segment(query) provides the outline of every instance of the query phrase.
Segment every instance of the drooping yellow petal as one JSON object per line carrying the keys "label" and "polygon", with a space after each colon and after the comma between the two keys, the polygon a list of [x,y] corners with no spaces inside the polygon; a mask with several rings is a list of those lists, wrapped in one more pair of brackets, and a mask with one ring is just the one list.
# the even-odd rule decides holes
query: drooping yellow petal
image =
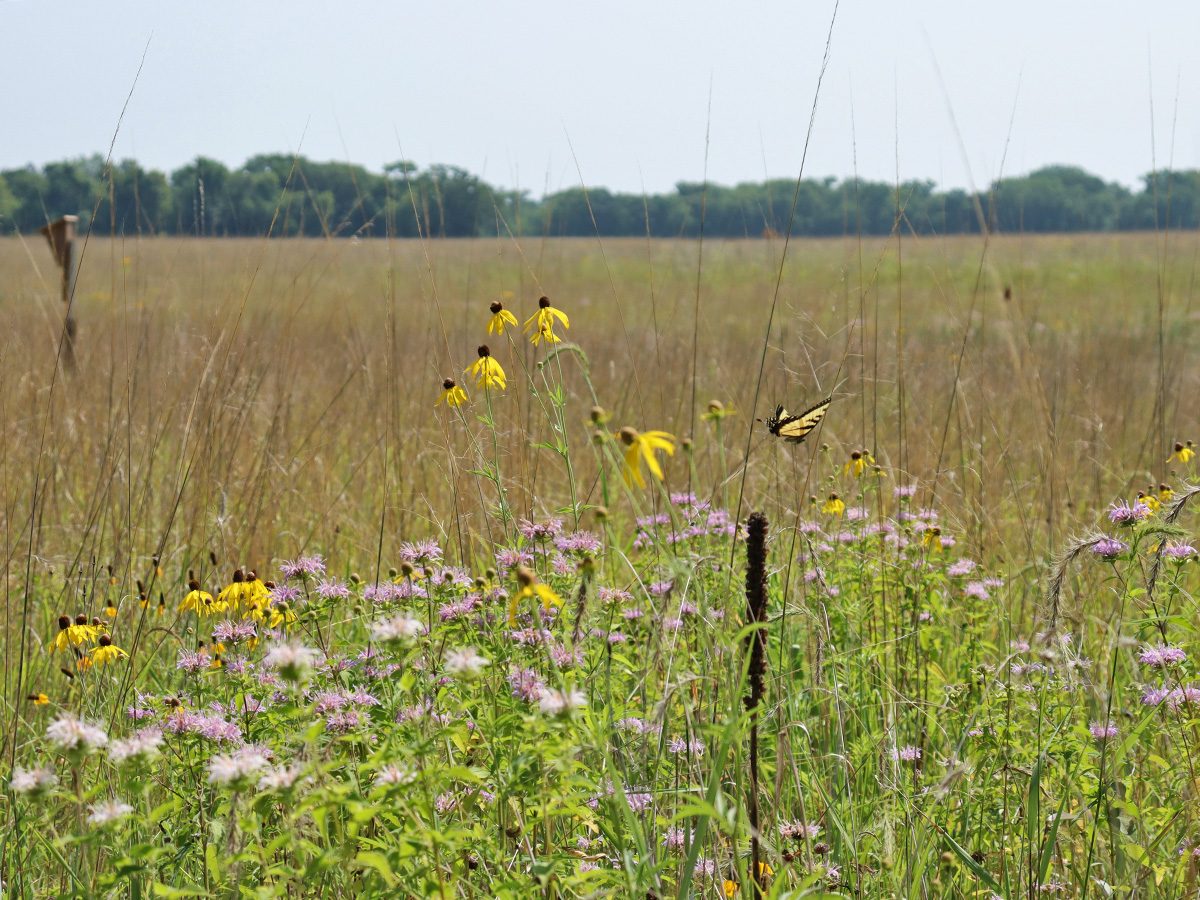
{"label": "drooping yellow petal", "polygon": [[639,442],[635,442],[626,449],[624,456],[625,466],[625,480],[627,485],[631,486],[634,482],[643,489],[646,485],[641,471],[640,456],[640,446]]}
{"label": "drooping yellow petal", "polygon": [[646,460],[647,465],[651,473],[661,481],[663,477],[663,472],[655,456],[653,447],[646,435],[643,435],[635,446],[640,447],[642,457]]}

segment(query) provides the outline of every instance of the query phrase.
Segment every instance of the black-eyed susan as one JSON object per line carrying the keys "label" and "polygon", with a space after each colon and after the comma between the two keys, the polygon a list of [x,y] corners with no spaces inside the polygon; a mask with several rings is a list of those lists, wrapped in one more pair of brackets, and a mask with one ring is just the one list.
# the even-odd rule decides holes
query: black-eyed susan
{"label": "black-eyed susan", "polygon": [[837,492],[831,493],[822,507],[821,512],[827,514],[841,516],[845,511],[845,504],[841,499]]}
{"label": "black-eyed susan", "polygon": [[100,635],[98,646],[91,650],[91,663],[97,665],[104,665],[108,663],[128,656],[127,652],[113,645],[110,635]]}
{"label": "black-eyed susan", "polygon": [[464,389],[458,385],[454,379],[446,378],[443,382],[443,390],[438,399],[435,403],[435,407],[445,402],[448,407],[457,407],[465,403],[470,399]]}
{"label": "black-eyed susan", "polygon": [[621,441],[626,447],[624,455],[625,467],[623,472],[626,483],[631,486],[635,483],[642,488],[646,486],[641,464],[644,459],[651,473],[660,480],[663,478],[663,471],[655,455],[655,450],[662,450],[671,456],[674,452],[674,435],[661,431],[649,431],[640,433],[631,427],[626,426],[612,436]]}
{"label": "black-eyed susan", "polygon": [[543,338],[549,343],[554,343],[560,340],[553,330],[556,318],[566,328],[570,328],[568,317],[561,311],[553,307],[547,297],[543,296],[538,300],[539,310],[524,323],[524,331],[528,334],[532,331],[531,340],[536,346]]}
{"label": "black-eyed susan", "polygon": [[518,323],[514,315],[509,311],[504,308],[503,303],[499,301],[495,301],[490,305],[491,317],[487,326],[487,333],[492,334],[503,335],[506,327],[510,326],[517,327]]}
{"label": "black-eyed susan", "polygon": [[851,453],[850,458],[843,468],[844,475],[850,476],[858,478],[867,470],[868,466],[874,466],[875,461],[868,450],[864,449],[862,450],[856,450]]}
{"label": "black-eyed susan", "polygon": [[1174,445],[1174,453],[1165,461],[1169,463],[1176,461],[1186,464],[1195,457],[1196,454],[1193,448],[1194,446],[1193,441],[1189,440],[1185,444],[1177,441]]}
{"label": "black-eyed susan", "polygon": [[551,606],[562,607],[563,603],[562,599],[547,585],[537,582],[535,574],[529,569],[523,566],[518,566],[515,572],[519,588],[512,596],[509,603],[508,616],[510,624],[515,624],[517,611],[520,601],[525,598],[534,597],[541,599],[544,609],[549,610]]}
{"label": "black-eyed susan", "polygon": [[100,633],[98,629],[88,624],[85,616],[80,615],[73,621],[66,615],[58,617],[59,630],[52,643],[53,650],[63,651],[73,647],[78,647],[96,640]]}
{"label": "black-eyed susan", "polygon": [[464,372],[476,379],[476,387],[505,389],[506,385],[506,376],[500,364],[491,356],[489,347],[485,344],[478,347],[478,359]]}

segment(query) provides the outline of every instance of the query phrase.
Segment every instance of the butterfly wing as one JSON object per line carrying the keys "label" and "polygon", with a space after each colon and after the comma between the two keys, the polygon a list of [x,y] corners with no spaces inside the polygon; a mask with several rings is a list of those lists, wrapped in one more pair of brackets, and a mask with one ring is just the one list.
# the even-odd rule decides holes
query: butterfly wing
{"label": "butterfly wing", "polygon": [[824,400],[798,415],[789,415],[784,412],[781,406],[777,411],[777,415],[768,425],[771,433],[793,443],[801,443],[805,438],[823,419],[832,401],[831,397]]}

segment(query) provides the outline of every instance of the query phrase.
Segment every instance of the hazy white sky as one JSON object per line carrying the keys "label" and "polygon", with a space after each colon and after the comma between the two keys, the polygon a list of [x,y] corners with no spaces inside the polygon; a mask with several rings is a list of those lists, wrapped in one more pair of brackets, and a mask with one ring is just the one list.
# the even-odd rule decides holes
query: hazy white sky
{"label": "hazy white sky", "polygon": [[[313,159],[350,159],[375,169],[398,158],[460,165],[498,184],[542,192],[585,183],[625,190],[668,191],[677,180],[699,180],[704,172],[705,132],[711,82],[710,180],[719,183],[796,175],[834,2],[657,2],[653,0],[434,2],[220,0],[192,3],[134,0],[0,0],[0,168],[106,151],[148,40],[147,58],[115,145],[115,155],[169,170],[202,153],[236,166],[253,153],[300,150]],[[853,174],[856,131],[858,169],[862,177],[892,179],[898,162],[901,178],[929,178],[945,185],[983,184],[998,173],[1012,121],[1006,173],[1064,161],[1131,185],[1152,166],[1151,97],[1158,166],[1200,167],[1200,3],[1195,0],[1005,0],[841,0],[805,173],[813,176]],[[954,111],[970,163],[967,173],[946,102]]]}

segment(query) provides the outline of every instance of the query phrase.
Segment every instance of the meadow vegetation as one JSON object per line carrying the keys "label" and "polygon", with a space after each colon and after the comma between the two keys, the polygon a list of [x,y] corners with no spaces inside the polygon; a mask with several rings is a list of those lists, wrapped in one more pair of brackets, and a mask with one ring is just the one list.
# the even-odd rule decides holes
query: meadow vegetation
{"label": "meadow vegetation", "polygon": [[[1199,868],[1197,737],[1194,454],[1197,420],[1196,233],[928,238],[792,240],[695,241],[89,239],[76,294],[77,364],[63,370],[55,269],[41,237],[0,240],[0,507],[5,565],[2,886],[3,897],[973,897],[1194,896]],[[782,444],[753,419],[834,397],[825,423],[800,446]]]}

